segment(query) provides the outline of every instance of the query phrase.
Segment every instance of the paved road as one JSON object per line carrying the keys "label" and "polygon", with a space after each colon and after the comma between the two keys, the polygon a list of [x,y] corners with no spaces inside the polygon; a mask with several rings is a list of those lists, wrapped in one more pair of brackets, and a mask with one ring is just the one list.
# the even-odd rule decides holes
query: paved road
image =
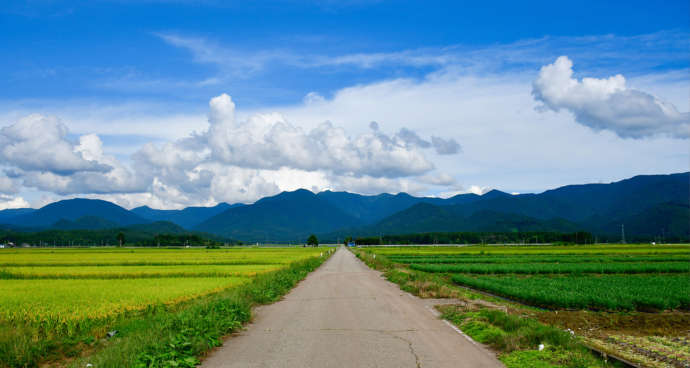
{"label": "paved road", "polygon": [[381,367],[385,368],[420,367],[502,367],[501,363],[487,350],[474,344],[434,315],[425,301],[403,292],[395,285],[383,279],[379,273],[370,269],[347,250],[341,248],[323,265],[311,274],[281,301],[258,309],[253,323],[244,331],[230,338],[204,361],[202,367],[319,367]]}

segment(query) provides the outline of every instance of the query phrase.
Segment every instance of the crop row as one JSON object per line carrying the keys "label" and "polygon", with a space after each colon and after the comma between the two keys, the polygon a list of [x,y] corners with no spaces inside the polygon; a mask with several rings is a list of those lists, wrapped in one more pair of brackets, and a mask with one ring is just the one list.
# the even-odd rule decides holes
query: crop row
{"label": "crop row", "polygon": [[534,276],[528,277],[506,276],[470,276],[457,274],[452,276],[452,280],[456,283],[500,295],[540,307],[555,309],[636,310],[665,310],[690,308],[690,275],[609,275],[597,277],[587,276],[564,276],[552,277]]}
{"label": "crop row", "polygon": [[392,262],[409,264],[413,263],[418,264],[448,264],[471,263],[499,263],[503,264],[510,263],[581,263],[592,262],[601,263],[624,262],[690,262],[690,255],[681,254],[675,255],[651,255],[643,256],[639,255],[629,256],[582,256],[572,255],[550,256],[531,256],[490,256],[482,255],[478,256],[454,255],[449,255],[444,255],[432,256],[426,255],[416,256],[412,255],[398,256],[387,256]]}
{"label": "crop row", "polygon": [[140,310],[158,304],[170,305],[248,282],[251,279],[244,277],[223,277],[221,278],[161,278],[105,280],[3,280],[0,284],[0,319],[11,322],[27,322],[41,326],[46,331],[57,333],[68,333],[72,330],[83,329],[123,313]]}
{"label": "crop row", "polygon": [[655,263],[565,263],[561,264],[545,263],[523,263],[501,264],[412,264],[408,267],[412,269],[426,272],[447,273],[501,274],[573,274],[582,273],[605,274],[663,273],[671,273],[690,272],[690,263],[686,262],[659,262]]}
{"label": "crop row", "polygon": [[283,266],[278,264],[255,265],[217,265],[151,266],[88,266],[80,267],[58,266],[24,267],[8,267],[0,268],[0,279],[62,279],[85,278],[114,279],[133,278],[178,277],[218,277],[241,276],[252,276],[259,273],[275,270]]}
{"label": "crop row", "polygon": [[164,249],[129,249],[102,251],[90,249],[81,249],[77,250],[69,249],[46,250],[40,249],[32,249],[4,250],[0,251],[0,267],[29,266],[77,266],[156,265],[230,264],[286,264],[319,255],[324,250],[316,248],[235,248],[215,250],[181,249],[172,250]]}
{"label": "crop row", "polygon": [[643,254],[690,254],[690,245],[661,245],[639,244],[598,244],[596,245],[574,246],[557,246],[553,245],[531,246],[522,245],[518,246],[507,246],[503,245],[491,246],[462,246],[458,247],[446,246],[404,246],[396,247],[392,246],[367,248],[366,251],[392,256],[397,255],[425,255],[434,256],[442,254],[473,255],[547,255],[592,255]]}

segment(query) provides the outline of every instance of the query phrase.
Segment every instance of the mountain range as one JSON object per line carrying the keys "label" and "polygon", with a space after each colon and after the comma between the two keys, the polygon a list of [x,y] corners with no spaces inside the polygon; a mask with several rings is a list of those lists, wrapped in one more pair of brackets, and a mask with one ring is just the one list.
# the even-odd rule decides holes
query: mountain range
{"label": "mountain range", "polygon": [[583,230],[604,236],[620,236],[622,224],[628,237],[649,239],[661,236],[680,239],[690,239],[690,173],[664,175],[643,175],[608,184],[569,185],[540,193],[513,195],[496,190],[480,195],[469,193],[448,198],[416,197],[406,193],[370,195],[328,191],[315,193],[302,189],[260,199],[251,205],[221,203],[213,207],[190,207],[180,210],[158,210],[144,206],[128,210],[107,201],[86,199],[74,199],[59,201],[38,209],[16,209],[0,211],[0,224],[27,229],[102,229],[167,221],[189,230],[204,232],[226,238],[252,242],[303,242],[311,232],[329,240],[350,236],[365,236],[427,232],[449,232],[462,231],[485,232],[546,231],[570,232]]}

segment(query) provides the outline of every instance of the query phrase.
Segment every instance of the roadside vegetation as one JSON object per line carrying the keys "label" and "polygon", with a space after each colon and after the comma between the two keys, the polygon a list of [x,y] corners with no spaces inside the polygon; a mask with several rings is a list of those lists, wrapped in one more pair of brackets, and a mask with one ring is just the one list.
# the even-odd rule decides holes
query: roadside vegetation
{"label": "roadside vegetation", "polygon": [[[250,319],[252,306],[275,301],[318,266],[331,254],[331,250],[307,248],[269,249],[171,250],[138,249],[130,253],[123,249],[44,250],[12,250],[0,253],[0,276],[0,298],[0,367],[33,367],[47,365],[82,367],[91,364],[96,367],[194,367],[206,351],[222,343],[222,337],[239,328]],[[212,265],[213,260],[221,262],[240,262],[236,265]],[[203,272],[207,267],[212,269],[213,276]],[[86,272],[76,265],[88,264]],[[31,273],[45,268],[40,275]],[[98,267],[104,267],[103,274],[98,273]],[[16,266],[23,263],[31,266]]]}
{"label": "roadside vegetation", "polygon": [[420,247],[376,247],[355,249],[355,253],[370,266],[383,272],[389,280],[400,285],[402,289],[422,297],[456,299],[455,303],[438,307],[444,318],[451,321],[476,340],[488,345],[499,353],[499,358],[509,367],[583,367],[606,366],[606,362],[589,351],[593,347],[609,356],[617,356],[648,367],[685,367],[690,365],[689,331],[690,321],[690,246],[684,245],[612,245]]}

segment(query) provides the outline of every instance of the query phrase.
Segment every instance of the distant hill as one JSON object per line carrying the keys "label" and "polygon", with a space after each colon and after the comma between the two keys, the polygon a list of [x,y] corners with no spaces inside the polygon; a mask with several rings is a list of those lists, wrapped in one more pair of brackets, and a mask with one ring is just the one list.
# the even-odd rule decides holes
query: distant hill
{"label": "distant hill", "polygon": [[356,218],[365,223],[372,223],[417,204],[422,203],[434,204],[439,206],[465,203],[469,203],[482,198],[482,196],[470,193],[457,195],[447,199],[432,197],[415,197],[405,193],[399,193],[394,195],[386,193],[369,196],[346,192],[339,192],[325,191],[317,194],[317,197],[324,199],[347,214]]}
{"label": "distant hill", "polygon": [[4,224],[9,223],[8,221],[13,218],[22,215],[28,214],[36,210],[32,208],[20,208],[18,209],[10,209],[0,210],[0,224]]}
{"label": "distant hill", "polygon": [[666,202],[653,205],[639,212],[619,214],[615,217],[610,218],[597,216],[589,220],[585,227],[598,234],[606,234],[618,236],[621,234],[621,225],[624,225],[626,236],[630,239],[640,238],[653,239],[657,239],[658,241],[680,239],[690,239],[690,206],[688,203],[670,202]]}
{"label": "distant hill", "polygon": [[690,239],[690,173],[665,175],[643,175],[607,184],[570,185],[536,194],[512,195],[495,189],[482,195],[462,194],[449,198],[415,197],[406,193],[370,195],[327,191],[316,194],[306,190],[287,192],[261,199],[251,205],[230,205],[223,203],[213,207],[190,207],[180,210],[158,210],[143,206],[129,211],[112,203],[98,200],[76,199],[56,202],[37,210],[25,209],[0,211],[0,223],[4,229],[31,231],[50,228],[67,230],[116,228],[159,221],[169,221],[187,229],[205,232],[220,237],[252,242],[303,242],[312,232],[333,241],[346,236],[368,236],[434,232],[505,232],[546,231],[564,232],[585,231],[619,240],[622,224],[629,239]]}
{"label": "distant hill", "polygon": [[76,229],[89,230],[115,228],[119,226],[119,224],[115,222],[104,219],[100,217],[94,216],[85,216],[79,218],[75,220],[70,220],[62,219],[53,224],[51,228],[55,229],[70,230],[78,230]]}
{"label": "distant hill", "polygon": [[284,192],[272,197],[264,198],[251,205],[231,208],[207,220],[195,227],[195,230],[207,232],[245,241],[254,241],[269,242],[273,241],[296,242],[304,242],[309,234],[335,230],[340,227],[347,227],[364,224],[360,220],[344,212],[327,201],[320,198],[308,190],[301,189],[293,192]]}
{"label": "distant hill", "polygon": [[[47,205],[39,209],[7,219],[7,223],[14,225],[25,227],[50,227],[62,220],[73,221],[86,217],[97,217],[101,219],[101,225],[105,221],[113,223],[119,226],[125,226],[149,222],[151,222],[117,205],[107,201],[92,199],[71,199],[55,202]],[[87,220],[82,220],[81,224],[85,224]]]}
{"label": "distant hill", "polygon": [[651,206],[661,203],[669,202],[688,203],[690,196],[690,173],[666,175],[643,175],[608,184],[590,184],[565,186],[538,194],[504,195],[486,197],[489,193],[485,194],[484,200],[473,202],[464,206],[462,210],[466,215],[482,210],[488,210],[507,213],[514,213],[541,219],[562,218],[576,222],[587,222],[591,217],[598,216],[608,218],[640,212]]}
{"label": "distant hill", "polygon": [[441,206],[424,203],[419,203],[411,207],[390,216],[372,225],[351,229],[340,230],[330,234],[322,234],[327,238],[342,238],[349,235],[368,236],[438,232],[518,232],[539,231],[572,232],[581,229],[579,225],[566,220],[557,218],[546,220],[539,219],[519,214],[482,210],[469,214],[465,214],[460,205],[452,206]]}
{"label": "distant hill", "polygon": [[682,239],[690,239],[690,172],[680,174],[638,176],[609,184],[570,185],[538,194],[512,195],[495,190],[467,202],[449,205],[419,203],[368,226],[336,232],[339,236],[348,233],[366,236],[381,234],[393,234],[453,231],[557,231],[566,232],[582,230],[598,234],[620,236],[621,224],[626,224],[626,232],[631,238],[638,237],[650,238],[665,235]]}
{"label": "distant hill", "polygon": [[137,232],[147,234],[186,234],[193,233],[178,225],[168,221],[158,221],[144,224],[137,224],[126,227],[125,229],[132,232]]}
{"label": "distant hill", "polygon": [[132,209],[131,212],[145,219],[153,221],[169,221],[185,228],[190,229],[210,218],[230,208],[241,206],[244,204],[234,204],[221,203],[212,207],[189,207],[179,210],[165,210],[153,209],[147,206],[143,206]]}

